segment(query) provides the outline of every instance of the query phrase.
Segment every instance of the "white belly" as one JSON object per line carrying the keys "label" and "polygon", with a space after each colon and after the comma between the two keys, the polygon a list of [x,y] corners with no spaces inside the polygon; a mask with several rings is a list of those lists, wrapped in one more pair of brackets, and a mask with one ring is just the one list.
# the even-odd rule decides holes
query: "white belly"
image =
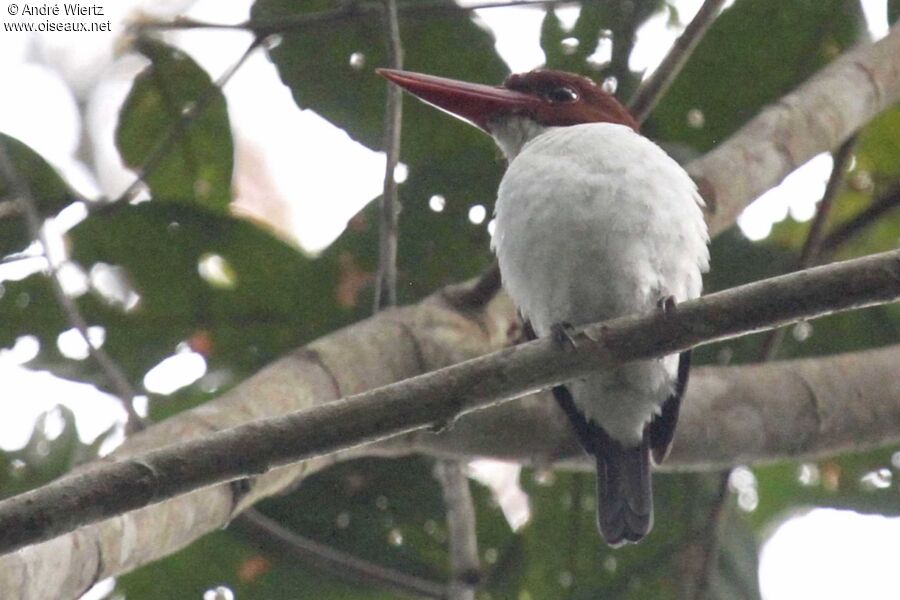
{"label": "white belly", "polygon": [[[608,124],[591,124],[551,129],[531,141],[511,163],[498,192],[494,241],[505,288],[539,335],[546,335],[553,324],[563,322],[580,325],[632,313],[654,310],[661,298],[673,295],[678,302],[700,295],[701,272],[708,267],[707,235],[696,187],[684,171],[657,146],[623,126]],[[671,392],[677,369],[677,356],[631,364],[614,371],[590,376],[569,385],[580,409],[619,441],[639,442],[643,426]]]}

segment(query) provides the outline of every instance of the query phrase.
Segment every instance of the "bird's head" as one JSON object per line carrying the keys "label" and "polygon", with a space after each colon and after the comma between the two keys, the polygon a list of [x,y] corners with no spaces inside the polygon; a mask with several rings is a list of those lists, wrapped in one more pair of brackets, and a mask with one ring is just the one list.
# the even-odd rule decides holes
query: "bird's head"
{"label": "bird's head", "polygon": [[424,74],[388,69],[378,69],[378,73],[422,100],[469,122],[493,136],[508,155],[515,155],[524,143],[549,127],[561,127],[589,123],[611,123],[623,125],[637,131],[638,124],[624,106],[590,79],[579,75],[560,71],[540,69],[521,74],[512,74],[499,86],[477,84]]}

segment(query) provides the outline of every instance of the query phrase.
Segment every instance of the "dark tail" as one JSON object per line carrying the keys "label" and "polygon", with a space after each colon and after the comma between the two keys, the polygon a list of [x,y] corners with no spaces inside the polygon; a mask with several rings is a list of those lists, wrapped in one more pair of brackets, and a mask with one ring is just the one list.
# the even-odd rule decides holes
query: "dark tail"
{"label": "dark tail", "polygon": [[584,450],[595,456],[598,482],[598,527],[602,536],[610,546],[617,546],[642,539],[652,528],[653,518],[652,491],[649,459],[650,453],[650,430],[646,428],[640,446],[626,447],[613,439],[598,425],[585,419],[575,406],[570,391],[564,386],[555,386],[552,391],[558,403],[569,419]]}
{"label": "dark tail", "polygon": [[600,532],[608,544],[614,547],[637,542],[649,533],[653,524],[653,499],[649,459],[650,455],[649,438],[646,429],[641,445],[634,447],[625,447],[598,428],[601,434],[596,437],[596,462],[598,485],[597,495],[598,501],[597,521]]}

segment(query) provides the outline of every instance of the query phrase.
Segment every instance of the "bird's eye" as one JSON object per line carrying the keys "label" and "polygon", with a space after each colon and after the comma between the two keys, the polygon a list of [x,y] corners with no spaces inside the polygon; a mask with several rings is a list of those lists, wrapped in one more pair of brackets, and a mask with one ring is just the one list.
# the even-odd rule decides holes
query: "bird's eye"
{"label": "bird's eye", "polygon": [[576,91],[568,87],[557,87],[548,91],[546,95],[547,100],[556,103],[568,103],[578,101],[578,95]]}

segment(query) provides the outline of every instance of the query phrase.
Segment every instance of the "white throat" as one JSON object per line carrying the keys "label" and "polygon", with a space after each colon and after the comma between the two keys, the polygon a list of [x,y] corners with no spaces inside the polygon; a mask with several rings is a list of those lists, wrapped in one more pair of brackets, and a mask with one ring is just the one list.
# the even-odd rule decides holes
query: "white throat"
{"label": "white throat", "polygon": [[518,155],[526,144],[530,141],[551,128],[540,124],[530,118],[518,116],[513,116],[492,121],[489,125],[491,134],[495,141],[502,151],[509,162]]}

